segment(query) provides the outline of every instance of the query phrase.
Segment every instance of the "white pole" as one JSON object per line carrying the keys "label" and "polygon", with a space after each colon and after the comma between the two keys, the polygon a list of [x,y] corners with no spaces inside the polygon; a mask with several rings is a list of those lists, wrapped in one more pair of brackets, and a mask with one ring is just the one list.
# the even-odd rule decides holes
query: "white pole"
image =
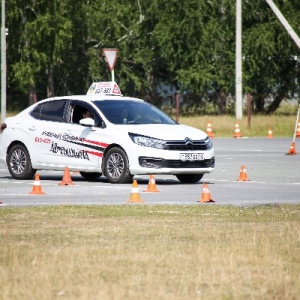
{"label": "white pole", "polygon": [[241,0],[236,0],[236,118],[238,119],[242,119],[243,114],[242,109],[242,7]]}
{"label": "white pole", "polygon": [[289,34],[293,39],[299,48],[300,48],[300,40],[297,34],[296,33],[285,18],[280,11],[276,6],[272,0],[266,0],[266,1],[269,5],[277,17],[285,28]]}
{"label": "white pole", "polygon": [[116,82],[115,81],[114,68],[113,70],[112,68],[111,72],[112,82]]}
{"label": "white pole", "polygon": [[6,62],[6,38],[5,17],[5,0],[2,0],[2,4],[1,17],[2,21],[1,30],[1,119],[3,123],[6,117],[6,71],[7,73],[6,67],[7,69]]}

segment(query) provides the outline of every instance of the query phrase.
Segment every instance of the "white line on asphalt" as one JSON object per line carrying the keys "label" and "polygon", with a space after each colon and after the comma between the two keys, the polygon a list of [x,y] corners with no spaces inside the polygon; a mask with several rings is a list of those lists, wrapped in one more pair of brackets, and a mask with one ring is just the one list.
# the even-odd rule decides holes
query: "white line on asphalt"
{"label": "white line on asphalt", "polygon": [[[74,185],[65,185],[63,186],[76,187],[90,187],[101,188],[114,189],[118,189],[131,188],[131,186],[117,186],[113,185],[105,186],[104,185],[90,186],[82,184],[79,185],[74,183]],[[59,184],[47,182],[42,181],[41,186],[55,186]],[[33,185],[33,182],[21,182],[17,181],[15,182],[11,182],[14,184],[18,184]],[[8,183],[8,181],[0,181],[0,185],[2,183]]]}
{"label": "white line on asphalt", "polygon": [[[28,193],[26,194],[0,194],[0,197],[11,196],[27,196],[30,194]],[[71,195],[71,193],[47,193],[47,195]],[[44,194],[38,195],[40,194],[33,195],[35,194],[31,195],[33,198],[37,196],[44,196]]]}

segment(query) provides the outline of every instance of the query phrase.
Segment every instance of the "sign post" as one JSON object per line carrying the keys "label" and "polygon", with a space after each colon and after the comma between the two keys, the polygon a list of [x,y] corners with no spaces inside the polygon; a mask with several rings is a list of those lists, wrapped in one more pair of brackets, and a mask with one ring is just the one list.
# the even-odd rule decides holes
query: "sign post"
{"label": "sign post", "polygon": [[103,52],[105,56],[105,59],[111,71],[112,81],[115,81],[114,70],[114,66],[116,62],[117,58],[118,49],[114,48],[105,48],[104,47]]}
{"label": "sign post", "polygon": [[6,103],[7,97],[6,93],[7,89],[7,76],[6,55],[6,38],[5,17],[5,0],[2,0],[1,11],[1,17],[2,21],[1,24],[1,122],[5,122],[4,121],[6,117]]}
{"label": "sign post", "polygon": [[242,41],[242,0],[236,0],[236,67],[235,65],[236,73],[235,88],[236,94],[236,118],[241,120],[243,116],[242,101],[243,96],[242,95]]}

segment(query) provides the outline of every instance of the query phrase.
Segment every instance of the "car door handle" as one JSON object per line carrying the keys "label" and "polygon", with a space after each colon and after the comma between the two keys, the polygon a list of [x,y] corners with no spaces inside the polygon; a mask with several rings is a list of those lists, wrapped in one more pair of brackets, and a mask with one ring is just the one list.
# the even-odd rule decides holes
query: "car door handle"
{"label": "car door handle", "polygon": [[33,126],[28,128],[30,131],[35,131],[36,129],[37,128]]}

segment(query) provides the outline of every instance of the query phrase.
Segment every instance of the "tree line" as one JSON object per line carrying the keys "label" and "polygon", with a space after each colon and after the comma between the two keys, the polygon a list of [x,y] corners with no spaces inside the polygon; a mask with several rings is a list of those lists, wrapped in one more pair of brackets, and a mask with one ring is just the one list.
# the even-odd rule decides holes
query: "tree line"
{"label": "tree line", "polygon": [[[7,54],[8,107],[18,109],[28,105],[28,97],[32,102],[32,96],[37,95],[38,100],[52,96],[72,94],[85,94],[92,81],[108,81],[112,77],[103,55],[102,48],[118,48],[118,57],[115,67],[115,78],[124,94],[141,97],[158,105],[163,101],[157,94],[156,87],[162,84],[171,85],[184,96],[184,101],[190,105],[199,106],[208,103],[215,105],[219,113],[229,113],[228,99],[235,96],[235,24],[236,10],[235,1],[229,0],[117,0],[6,0]],[[290,99],[299,93],[300,51],[285,29],[264,0],[242,0],[243,84],[243,92],[252,94],[254,112],[271,113],[277,109],[283,99]],[[296,32],[300,35],[300,0],[275,0],[276,4]]]}

